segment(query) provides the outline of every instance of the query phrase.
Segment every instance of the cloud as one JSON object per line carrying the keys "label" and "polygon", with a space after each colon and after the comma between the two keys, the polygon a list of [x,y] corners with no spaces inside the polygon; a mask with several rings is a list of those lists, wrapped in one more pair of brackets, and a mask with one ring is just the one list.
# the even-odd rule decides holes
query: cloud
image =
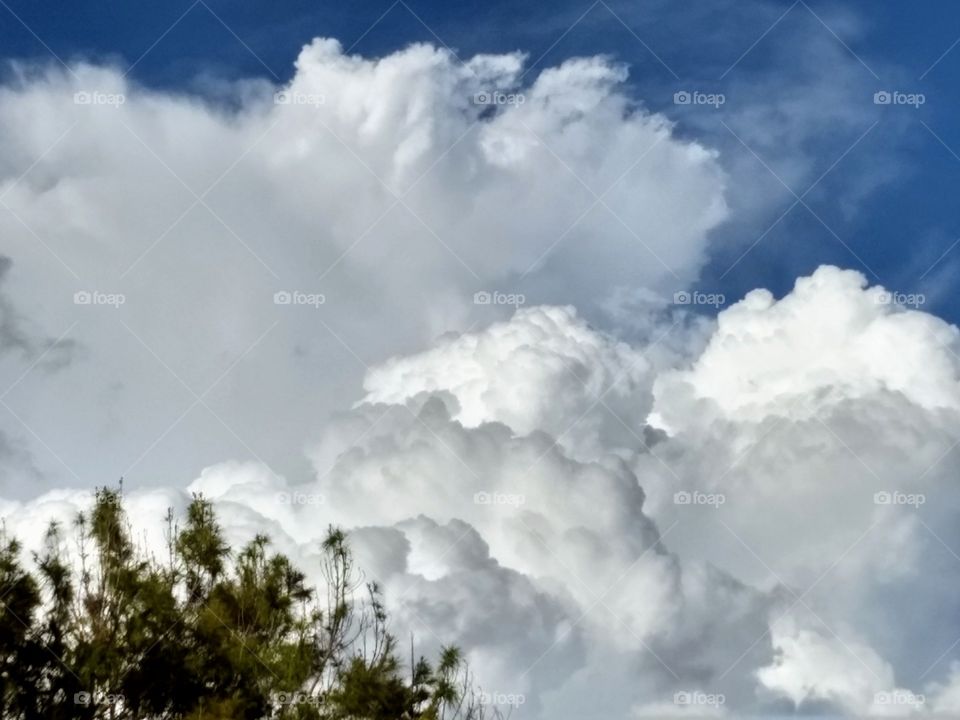
{"label": "cloud", "polygon": [[[428,352],[389,361],[367,374],[367,398],[316,446],[317,490],[356,524],[393,526],[421,513],[442,522],[467,521],[500,564],[530,578],[573,612],[583,649],[559,689],[523,688],[542,697],[544,713],[575,712],[576,700],[611,657],[621,658],[626,678],[612,673],[607,701],[642,714],[660,711],[675,693],[724,695],[724,710],[896,713],[946,703],[951,691],[935,689],[924,704],[916,700],[950,662],[949,641],[960,633],[950,608],[958,577],[957,497],[950,488],[956,425],[957,329],[928,314],[900,305],[857,273],[824,266],[779,300],[758,290],[721,313],[703,351],[688,358],[666,355],[651,361],[651,347],[627,346],[589,327],[567,308],[532,308],[476,333],[442,339]],[[422,559],[417,570],[433,582],[455,571],[444,563]],[[645,413],[666,430],[641,444]],[[613,432],[615,411],[624,413],[636,434]],[[586,441],[563,429],[579,420],[593,429]],[[469,503],[479,489],[499,498],[500,506]],[[677,503],[677,492],[722,501]],[[610,408],[590,402],[607,390]]]}
{"label": "cloud", "polygon": [[[811,277],[799,279],[791,295],[777,302],[767,290],[756,290],[719,316],[717,331],[691,371],[671,374],[661,378],[660,395],[688,393],[699,403],[689,420],[709,419],[713,414],[707,405],[717,404],[721,416],[757,420],[771,415],[808,416],[813,408],[803,407],[803,399],[813,399],[818,408],[852,399],[860,399],[883,390],[900,395],[909,403],[923,409],[960,408],[960,388],[956,386],[958,329],[933,316],[896,304],[897,294],[878,286],[865,290],[866,278],[857,272],[822,266]],[[687,388],[669,387],[669,383],[681,384]]]}
{"label": "cloud", "polygon": [[946,714],[960,712],[960,663],[954,661],[950,666],[949,676],[944,684],[932,684],[930,689],[934,695],[933,708],[934,712]]}
{"label": "cloud", "polygon": [[[474,304],[476,292],[526,296],[526,303],[575,302],[582,308],[600,307],[616,287],[643,284],[665,294],[693,278],[706,260],[707,234],[726,217],[725,179],[714,151],[676,137],[667,118],[640,108],[626,89],[626,68],[599,57],[573,59],[524,79],[521,54],[479,55],[462,63],[448,51],[421,43],[377,59],[345,54],[336,40],[317,39],[302,49],[289,84],[238,83],[229,102],[140,87],[113,67],[79,63],[64,69],[21,65],[0,91],[0,191],[8,211],[0,215],[0,230],[10,241],[16,264],[4,281],[8,293],[44,333],[56,337],[67,329],[83,351],[77,363],[53,380],[29,374],[9,401],[60,459],[38,447],[50,485],[90,485],[95,478],[125,476],[131,484],[185,483],[199,468],[227,456],[256,454],[279,473],[304,480],[309,469],[296,459],[322,419],[352,401],[367,366],[423,348],[438,335],[505,317],[513,307]],[[40,445],[23,428],[9,427],[25,445]],[[57,404],[57,415],[32,411]]]}
{"label": "cloud", "polygon": [[[0,368],[5,379],[0,391],[0,403],[9,395],[24,378],[27,372],[34,370],[45,377],[62,369],[76,358],[76,345],[73,339],[62,336],[58,338],[38,336],[36,330],[8,295],[5,286],[13,264],[9,257],[0,254]],[[0,430],[0,467],[6,477],[18,477],[31,484],[42,480],[42,475],[29,448],[24,443],[12,441],[12,432]]]}
{"label": "cloud", "polygon": [[[188,489],[213,497],[231,540],[242,541],[262,530],[315,575],[319,539],[329,522],[350,527],[359,562],[385,588],[399,633],[413,632],[424,650],[461,641],[487,691],[522,700],[533,717],[575,717],[595,700],[611,715],[801,711],[891,715],[948,708],[954,693],[956,656],[946,639],[960,635],[951,607],[958,574],[957,499],[952,487],[956,376],[951,370],[956,330],[929,315],[889,304],[857,274],[824,266],[778,301],[758,290],[721,313],[702,353],[684,358],[622,343],[582,322],[571,308],[532,307],[476,332],[441,338],[431,351],[391,359],[368,372],[365,399],[327,424],[310,453],[316,476],[306,484],[291,484],[258,461],[209,466]],[[27,503],[9,503],[3,513],[10,530],[36,544],[47,518],[68,518],[90,493],[57,491]],[[182,511],[188,492],[172,489],[129,493],[136,524],[157,525],[165,506]],[[652,443],[612,431],[604,412],[622,411],[639,435],[645,414],[664,420]],[[612,411],[592,406],[590,399],[607,390]],[[586,425],[582,435],[561,431],[580,417]]]}
{"label": "cloud", "polygon": [[[29,327],[22,311],[18,309],[5,292],[0,297],[0,355],[16,354],[22,362],[29,362],[31,367],[38,366],[49,373],[66,365],[72,360],[75,347],[74,341],[68,338],[51,338],[37,337]],[[5,283],[13,265],[12,259],[6,256],[0,255],[0,285]]]}
{"label": "cloud", "polygon": [[637,437],[652,406],[653,367],[660,355],[648,355],[588,326],[572,308],[537,307],[518,311],[510,321],[493,324],[482,332],[443,338],[431,349],[419,354],[389,359],[366,375],[364,403],[401,403],[422,393],[453,397],[453,417],[469,428],[488,422],[502,422],[520,434],[545,431],[565,446],[587,457],[595,457],[615,442],[627,447],[647,440]]}
{"label": "cloud", "polygon": [[800,630],[775,639],[779,655],[774,664],[758,672],[759,680],[768,688],[787,696],[798,708],[808,701],[830,701],[851,714],[862,713],[872,705],[877,693],[893,684],[893,670],[869,648],[855,643],[844,644],[843,640],[827,638],[806,630]]}

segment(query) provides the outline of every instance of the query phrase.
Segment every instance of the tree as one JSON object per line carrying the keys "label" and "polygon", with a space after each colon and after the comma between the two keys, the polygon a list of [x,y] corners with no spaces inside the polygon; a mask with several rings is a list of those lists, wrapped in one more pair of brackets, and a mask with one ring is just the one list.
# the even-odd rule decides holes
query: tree
{"label": "tree", "polygon": [[33,571],[25,567],[19,542],[4,537],[0,546],[0,716],[16,720],[130,720],[240,720],[480,720],[485,714],[460,651],[444,647],[435,666],[422,657],[403,666],[378,586],[359,582],[345,532],[331,527],[322,545],[324,592],[308,586],[305,574],[281,554],[271,551],[269,538],[259,534],[236,552],[225,541],[211,502],[197,494],[190,503],[182,528],[167,514],[167,557],[160,562],[135,545],[119,489],[98,489],[91,512],[79,514],[73,524],[74,558],[68,555],[60,526],[50,525],[43,551],[33,555]]}

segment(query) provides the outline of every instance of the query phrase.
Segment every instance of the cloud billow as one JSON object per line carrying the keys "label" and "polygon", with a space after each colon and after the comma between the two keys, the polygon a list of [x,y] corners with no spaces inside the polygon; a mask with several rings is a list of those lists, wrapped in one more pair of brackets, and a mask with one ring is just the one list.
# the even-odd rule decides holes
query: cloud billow
{"label": "cloud billow", "polygon": [[[157,484],[188,476],[217,457],[255,449],[265,461],[303,480],[306,467],[292,462],[320,418],[352,401],[366,366],[425,347],[437,335],[504,317],[516,304],[570,303],[599,309],[620,286],[646,286],[666,295],[694,277],[706,259],[707,233],[726,217],[725,180],[716,153],[695,142],[677,138],[667,117],[644,110],[626,92],[626,69],[604,58],[576,58],[526,77],[522,54],[480,55],[462,62],[449,51],[421,43],[374,60],[345,53],[337,41],[319,38],[301,50],[292,79],[283,87],[252,81],[227,87],[231,102],[141,87],[114,67],[79,63],[66,68],[19,65],[13,79],[0,88],[1,232],[15,250],[14,269],[4,281],[11,299],[47,334],[82,346],[82,362],[52,382],[30,374],[18,388],[17,409],[59,403],[57,415],[28,412],[22,419],[43,438],[54,437],[60,464],[36,448],[52,483],[88,483],[104,471]],[[145,407],[152,409],[138,424],[125,421]],[[478,305],[475,293],[486,293],[499,301]],[[206,449],[195,446],[197,434],[208,437]],[[179,420],[198,395],[205,400]]]}
{"label": "cloud billow", "polygon": [[[424,645],[460,638],[487,688],[525,698],[526,711],[556,717],[577,703],[587,678],[610,685],[605,702],[641,716],[672,711],[769,711],[790,706],[831,708],[856,714],[949,708],[955,693],[950,653],[925,676],[920,669],[936,661],[936,639],[958,631],[945,612],[910,616],[902,603],[949,609],[959,569],[945,547],[956,543],[956,500],[949,484],[951,461],[956,330],[931,316],[880,302],[861,276],[825,266],[778,301],[759,291],[722,312],[702,354],[661,368],[642,363],[644,347],[631,347],[588,327],[570,308],[532,308],[481,331],[440,341],[436,348],[370,370],[367,398],[327,427],[311,451],[317,477],[293,487],[258,463],[225,463],[210,467],[188,489],[214,497],[227,529],[238,538],[263,529],[309,567],[327,522],[346,524],[371,578],[383,582],[401,627],[429,629]],[[5,512],[12,531],[43,526],[38,519],[65,516],[90,499],[88,493],[59,491]],[[666,428],[651,445],[638,436],[606,434],[599,416],[633,408]],[[182,509],[185,491],[131,492],[132,511],[143,525],[157,517],[164,501]],[[879,353],[873,362],[829,352],[838,337]],[[907,342],[928,369],[903,372],[895,349]],[[605,406],[586,401],[624,379],[629,379]],[[583,417],[592,433],[558,432]],[[757,391],[729,395],[733,379]],[[792,394],[779,389],[780,375],[794,378]],[[695,499],[677,503],[678,490]]]}

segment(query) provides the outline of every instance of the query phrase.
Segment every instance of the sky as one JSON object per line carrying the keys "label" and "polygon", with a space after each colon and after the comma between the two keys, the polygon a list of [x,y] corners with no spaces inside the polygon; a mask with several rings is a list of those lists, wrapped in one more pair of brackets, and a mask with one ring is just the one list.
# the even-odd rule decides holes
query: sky
{"label": "sky", "polygon": [[713,714],[928,715],[960,712],[960,627],[955,600],[960,571],[956,446],[960,404],[960,308],[952,291],[960,255],[953,182],[960,176],[960,133],[955,122],[960,64],[960,14],[948,3],[739,2],[375,3],[70,3],[0,2],[0,517],[32,547],[46,524],[89,504],[91,488],[123,478],[137,520],[148,527],[199,491],[214,499],[231,538],[262,530],[309,568],[320,531],[331,522],[347,527],[369,575],[382,580],[398,624],[431,646],[459,641],[494,702],[517,705],[515,717],[607,718]]}

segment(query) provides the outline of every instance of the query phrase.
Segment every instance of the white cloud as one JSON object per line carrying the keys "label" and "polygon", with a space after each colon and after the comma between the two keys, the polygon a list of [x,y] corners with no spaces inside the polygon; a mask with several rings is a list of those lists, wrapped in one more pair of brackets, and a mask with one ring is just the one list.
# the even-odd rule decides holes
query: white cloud
{"label": "white cloud", "polygon": [[903,308],[890,301],[895,295],[879,286],[865,290],[866,278],[860,273],[824,266],[809,277],[799,279],[792,294],[777,302],[767,290],[756,290],[719,315],[717,332],[691,371],[670,374],[660,379],[659,395],[686,394],[697,405],[684,420],[667,414],[672,408],[663,402],[657,408],[668,424],[708,421],[715,416],[756,421],[772,415],[804,417],[827,405],[861,398],[882,390],[903,395],[907,401],[924,409],[960,408],[960,387],[956,385],[958,330],[932,315]]}
{"label": "white cloud", "polygon": [[652,404],[653,358],[588,326],[572,308],[537,307],[517,312],[509,322],[496,323],[480,333],[443,338],[432,349],[417,355],[393,358],[368,373],[364,383],[367,403],[400,403],[422,392],[454,397],[453,417],[470,428],[486,422],[501,422],[522,435],[539,430],[550,434],[566,447],[592,458],[614,445],[631,446],[642,440],[644,420]]}
{"label": "white cloud", "polygon": [[786,696],[798,707],[807,702],[821,700],[835,703],[851,714],[862,713],[873,704],[876,694],[889,687],[893,681],[892,669],[869,648],[856,643],[845,643],[839,639],[825,638],[808,630],[798,630],[794,628],[790,634],[783,636],[775,635],[775,646],[779,654],[775,663],[757,673],[764,686]]}
{"label": "white cloud", "polygon": [[[326,425],[311,454],[317,476],[307,484],[290,484],[259,462],[209,466],[189,488],[214,498],[230,539],[237,543],[265,530],[316,578],[317,541],[330,522],[350,527],[361,566],[384,586],[399,632],[414,632],[425,651],[452,640],[463,644],[487,691],[525,697],[525,712],[544,717],[576,717],[590,688],[601,688],[605,713],[628,714],[830,711],[880,715],[948,708],[954,694],[956,657],[943,639],[960,635],[950,610],[959,578],[957,499],[950,486],[956,385],[949,347],[957,331],[929,315],[892,309],[856,274],[823,267],[779,302],[760,290],[724,312],[699,358],[657,357],[588,327],[570,308],[536,307],[474,333],[440,339],[433,350],[390,360],[368,373],[365,400]],[[87,492],[55,491],[28,503],[7,502],[3,512],[10,530],[34,547],[48,518],[66,519],[90,500]],[[644,414],[658,412],[672,431],[653,438],[649,449],[618,432],[591,399],[610,387],[610,404],[641,434]],[[128,494],[135,524],[157,528],[166,505],[182,511],[188,492],[134,490]],[[674,504],[673,493],[679,489],[724,497],[720,504]],[[553,439],[580,416],[584,430]]]}
{"label": "white cloud", "polygon": [[[643,284],[664,293],[693,278],[705,260],[707,232],[725,218],[724,177],[713,151],[674,136],[666,118],[640,109],[624,89],[625,69],[601,58],[576,58],[521,82],[522,55],[477,56],[462,64],[447,51],[420,44],[377,59],[345,55],[337,41],[319,38],[303,49],[288,87],[239,84],[228,104],[136,86],[114,68],[79,63],[70,69],[26,67],[0,90],[0,192],[9,211],[0,214],[0,232],[11,242],[14,265],[3,282],[7,293],[43,334],[79,345],[74,364],[52,379],[30,374],[6,400],[51,448],[62,464],[12,417],[3,418],[4,428],[32,450],[53,485],[84,485],[127,472],[129,484],[180,482],[221,457],[255,453],[280,472],[304,480],[306,467],[294,460],[322,417],[352,401],[365,368],[399,352],[419,351],[438,334],[501,318],[509,308],[473,305],[475,291],[523,293],[531,305],[563,297],[585,308],[601,305],[617,286]],[[75,305],[76,291],[123,294],[123,305]],[[278,290],[325,296],[324,304],[274,305]],[[478,105],[474,96],[495,90],[522,95],[522,104]],[[56,404],[57,414],[36,411]]]}
{"label": "white cloud", "polygon": [[[574,480],[561,507],[540,504],[548,532],[601,518],[606,531],[595,537],[570,530],[549,545],[559,557],[518,554],[519,542],[497,540],[504,527],[460,509],[488,542],[494,557],[544,582],[560,568],[571,571],[561,588],[584,608],[594,600],[582,585],[602,587],[630,563],[602,538],[631,538],[630,516],[654,518],[679,564],[641,561],[602,608],[603,629],[583,623],[588,647],[615,653],[629,645],[645,656],[642,641],[683,680],[673,678],[649,656],[643,672],[659,676],[656,690],[633,697],[638,712],[660,711],[664,689],[725,693],[731,708],[789,706],[860,713],[914,712],[900,700],[921,695],[926,681],[920,675],[948,645],[935,638],[956,636],[960,628],[947,617],[960,566],[955,556],[957,499],[949,486],[957,413],[956,329],[929,315],[892,306],[858,274],[824,267],[779,302],[760,290],[722,313],[702,355],[674,370],[639,360],[645,348],[626,348],[583,325],[566,311],[533,309],[477,334],[442,340],[434,351],[391,361],[367,375],[368,401],[410,402],[430,415],[444,403],[467,428],[454,423],[397,435],[393,420],[408,430],[417,426],[395,408],[331,472],[343,487],[381,487],[385,517],[404,514],[404,503],[441,515],[455,504],[446,493],[472,475],[504,477],[502,455],[493,466],[463,436],[500,433],[498,444],[516,448],[534,438],[516,438],[516,428],[562,430],[590,405],[583,383],[566,368],[588,357],[580,377],[602,389],[620,375],[643,367],[631,391],[618,398],[638,434],[647,410],[664,418],[671,434],[646,448],[606,428],[581,445],[568,432],[523,481],[502,486],[525,492],[539,506],[538,473],[555,489],[565,486],[560,453],[606,449],[626,460],[652,501],[627,512],[621,521],[605,513],[602,498],[629,498],[628,482],[618,491],[595,480]],[[675,506],[672,495],[680,489],[723,494],[721,507]],[[415,458],[430,445],[446,459],[436,469]],[[603,427],[610,414],[593,407],[584,420]],[[588,653],[585,667],[569,680],[570,693],[595,657]],[[404,463],[371,454],[372,447],[391,457],[403,446]],[[427,413],[423,393],[437,397],[435,409]],[[384,410],[360,405],[373,421]],[[747,591],[734,576],[768,591]],[[586,496],[574,489],[583,482],[592,490]],[[703,568],[710,561],[726,572]],[[329,444],[325,458],[338,454]]]}
{"label": "white cloud", "polygon": [[935,683],[930,686],[929,690],[933,696],[931,705],[934,712],[942,714],[960,713],[960,662],[955,661],[950,664],[948,676],[944,684]]}

